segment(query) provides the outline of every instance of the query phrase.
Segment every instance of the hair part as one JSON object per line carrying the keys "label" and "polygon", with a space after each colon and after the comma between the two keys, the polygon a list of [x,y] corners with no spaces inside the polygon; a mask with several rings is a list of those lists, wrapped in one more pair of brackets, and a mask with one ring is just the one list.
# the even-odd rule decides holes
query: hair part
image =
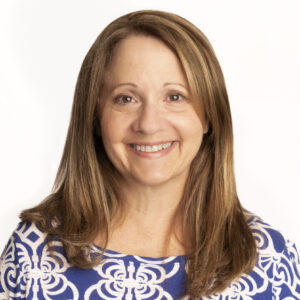
{"label": "hair part", "polygon": [[51,194],[40,204],[33,208],[25,210],[20,215],[22,220],[35,222],[49,236],[49,247],[53,237],[58,236],[64,247],[70,263],[81,268],[90,268],[101,262],[102,254],[93,260],[89,259],[91,246],[99,232],[103,233],[104,239],[103,254],[108,242],[112,221],[122,206],[118,192],[118,183],[121,176],[110,161],[104,149],[99,130],[99,100],[105,84],[105,76],[115,48],[120,41],[133,34],[151,35],[162,41],[175,53],[181,64],[186,76],[194,106],[202,122],[207,124],[208,130],[204,137],[198,153],[192,162],[185,188],[177,213],[182,215],[183,228],[188,246],[186,280],[186,294],[193,298],[209,295],[224,290],[231,282],[242,274],[252,271],[256,260],[256,244],[236,192],[233,155],[233,134],[230,108],[225,83],[221,69],[212,47],[203,33],[186,19],[171,13],[153,10],[143,10],[123,15],[108,25],[97,38],[83,61],[76,85],[70,123],[63,154]]}

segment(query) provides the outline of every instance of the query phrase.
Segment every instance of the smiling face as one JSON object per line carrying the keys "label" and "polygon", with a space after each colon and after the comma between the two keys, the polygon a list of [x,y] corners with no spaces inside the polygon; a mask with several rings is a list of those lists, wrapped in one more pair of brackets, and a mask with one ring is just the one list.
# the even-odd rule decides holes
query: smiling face
{"label": "smiling face", "polygon": [[108,69],[104,91],[100,99],[102,106],[100,110],[101,132],[103,143],[108,156],[113,164],[120,172],[127,183],[135,183],[146,186],[153,186],[172,181],[176,182],[186,180],[191,162],[197,153],[201,144],[203,133],[203,127],[190,98],[187,81],[176,56],[162,41],[153,37],[140,35],[132,35],[121,41],[114,50],[113,57]]}

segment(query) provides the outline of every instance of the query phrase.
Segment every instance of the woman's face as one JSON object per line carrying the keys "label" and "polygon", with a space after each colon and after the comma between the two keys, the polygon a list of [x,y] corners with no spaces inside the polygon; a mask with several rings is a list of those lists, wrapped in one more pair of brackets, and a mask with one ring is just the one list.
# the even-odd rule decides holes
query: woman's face
{"label": "woman's face", "polygon": [[172,51],[161,41],[153,37],[138,35],[132,35],[121,41],[115,48],[113,58],[109,67],[106,78],[105,88],[100,100],[103,104],[100,112],[101,126],[101,133],[105,149],[112,163],[120,172],[126,181],[141,184],[145,186],[152,186],[162,184],[171,181],[186,180],[191,162],[197,153],[201,144],[203,133],[203,127],[199,118],[193,107],[190,97],[187,82],[178,60]]}

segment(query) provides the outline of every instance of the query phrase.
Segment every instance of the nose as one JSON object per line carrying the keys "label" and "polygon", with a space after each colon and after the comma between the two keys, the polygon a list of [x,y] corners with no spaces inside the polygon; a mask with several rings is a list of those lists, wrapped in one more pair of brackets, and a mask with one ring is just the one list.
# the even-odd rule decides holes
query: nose
{"label": "nose", "polygon": [[147,134],[153,134],[163,130],[166,122],[165,117],[160,107],[156,107],[158,106],[153,103],[149,103],[149,102],[143,104],[140,109],[137,113],[137,117],[134,122],[133,125],[133,130],[140,133]]}

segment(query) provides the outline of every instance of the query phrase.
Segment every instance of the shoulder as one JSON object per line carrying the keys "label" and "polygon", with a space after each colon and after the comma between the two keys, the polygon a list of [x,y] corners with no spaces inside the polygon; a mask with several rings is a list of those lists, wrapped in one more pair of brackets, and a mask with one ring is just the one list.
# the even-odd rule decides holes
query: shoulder
{"label": "shoulder", "polygon": [[288,248],[294,245],[294,243],[282,235],[280,231],[274,228],[269,224],[257,216],[252,215],[248,220],[248,223],[251,230],[256,241],[258,250],[258,254],[263,255],[261,254],[267,255],[267,254],[271,255],[275,255],[277,253],[282,253]]}
{"label": "shoulder", "polygon": [[3,257],[12,254],[18,255],[23,252],[31,253],[32,250],[40,247],[46,245],[46,240],[47,234],[43,232],[37,227],[35,223],[31,222],[20,222],[12,234],[2,255],[2,260],[5,258]]}
{"label": "shoulder", "polygon": [[45,241],[47,235],[38,228],[35,223],[31,222],[25,222],[21,221],[17,226],[12,235],[12,237],[15,241],[17,243],[32,245],[37,242],[41,242]]}
{"label": "shoulder", "polygon": [[34,250],[36,254],[41,247],[46,245],[46,239],[47,235],[38,228],[35,223],[29,222],[20,222],[15,229],[12,234],[1,256],[1,272],[3,271],[3,267],[7,264],[11,264],[13,262],[17,264],[20,260],[22,261],[27,256],[31,256]]}
{"label": "shoulder", "polygon": [[[43,262],[52,263],[53,265],[57,264],[55,259],[52,258],[46,242],[47,234],[43,232],[37,227],[35,223],[27,222],[20,222],[10,238],[1,256],[0,265],[0,299],[12,299],[20,299],[25,297],[24,293],[28,293],[28,287],[32,284],[35,279],[41,275],[41,266]],[[54,241],[53,244],[55,248],[55,256],[59,257],[61,262],[67,264],[67,262],[63,255],[63,247],[59,241]],[[42,267],[47,267],[46,264]]]}
{"label": "shoulder", "polygon": [[287,238],[283,236],[281,232],[271,226],[260,218],[256,216],[252,216],[248,222],[251,229],[257,245],[257,255],[258,253],[257,265],[260,267],[266,266],[262,263],[268,260],[275,266],[279,268],[285,265],[289,267],[289,269],[294,271],[292,275],[297,276],[300,281],[300,275],[299,269],[300,261],[296,246],[294,242]]}
{"label": "shoulder", "polygon": [[39,230],[35,224],[30,222],[20,222],[17,226],[17,227],[13,232],[2,254],[1,258],[1,262],[9,255],[15,254],[17,253],[19,248],[29,248],[33,247],[36,241],[39,240],[40,243],[45,241],[46,236],[43,232]]}
{"label": "shoulder", "polygon": [[[7,260],[7,257],[15,256],[15,260],[19,259],[23,260],[27,256],[32,256],[30,255],[39,256],[43,255],[47,252],[48,253],[49,251],[47,243],[47,233],[43,232],[34,222],[25,222],[23,221],[18,224],[16,228],[13,232],[2,254],[1,259],[2,264],[4,260]],[[58,251],[63,248],[62,244],[57,237],[51,240],[51,246],[55,247],[55,251]]]}
{"label": "shoulder", "polygon": [[300,299],[300,263],[298,254],[294,243],[287,239],[277,230],[272,227],[260,218],[254,215],[248,215],[248,224],[254,236],[257,246],[257,260],[254,268],[249,274],[244,274],[239,278],[231,283],[231,285],[220,295],[216,295],[203,299],[212,299],[216,300],[225,299],[255,299],[272,299],[277,300],[286,299]]}
{"label": "shoulder", "polygon": [[287,297],[296,297],[300,300],[300,261],[296,246],[292,241],[283,236],[281,232],[274,228],[257,216],[252,216],[248,222],[257,244],[257,262],[255,268],[249,275],[249,277],[256,278],[256,282],[258,282],[258,277],[264,285],[267,290],[268,286],[272,291],[272,295],[277,299],[284,299]]}

